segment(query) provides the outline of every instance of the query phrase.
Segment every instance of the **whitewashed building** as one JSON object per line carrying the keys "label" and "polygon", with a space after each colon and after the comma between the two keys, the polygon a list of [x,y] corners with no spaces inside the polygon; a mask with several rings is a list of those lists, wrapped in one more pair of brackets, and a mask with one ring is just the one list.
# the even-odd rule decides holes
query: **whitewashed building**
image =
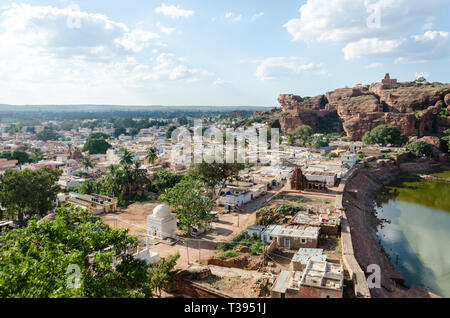
{"label": "whitewashed building", "polygon": [[176,217],[172,214],[170,209],[165,205],[161,204],[154,208],[153,213],[147,217],[147,234],[153,237],[161,239],[169,238],[174,236],[176,232],[177,228],[177,221]]}

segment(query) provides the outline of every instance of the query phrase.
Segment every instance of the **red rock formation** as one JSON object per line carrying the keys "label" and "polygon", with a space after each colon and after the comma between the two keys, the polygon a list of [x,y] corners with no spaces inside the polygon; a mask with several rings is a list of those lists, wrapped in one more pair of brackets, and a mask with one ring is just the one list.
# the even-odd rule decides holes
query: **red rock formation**
{"label": "red rock formation", "polygon": [[280,121],[283,132],[288,133],[301,125],[308,125],[317,130],[319,128],[320,119],[331,114],[337,114],[343,123],[343,128],[347,135],[355,140],[360,140],[364,133],[382,124],[389,124],[398,127],[405,136],[413,136],[440,135],[443,130],[450,128],[450,118],[440,118],[439,113],[445,105],[450,106],[450,84],[432,84],[428,83],[420,84],[413,82],[398,82],[386,76],[384,82],[370,85],[358,85],[352,88],[341,88],[325,94],[310,98],[304,98],[293,95],[280,95],[278,100],[283,111]]}

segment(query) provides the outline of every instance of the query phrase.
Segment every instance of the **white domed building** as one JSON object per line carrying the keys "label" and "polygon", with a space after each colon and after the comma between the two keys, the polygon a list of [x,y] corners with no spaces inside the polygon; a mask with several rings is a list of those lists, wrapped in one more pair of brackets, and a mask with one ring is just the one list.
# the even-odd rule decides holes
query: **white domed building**
{"label": "white domed building", "polygon": [[156,238],[163,239],[174,236],[176,232],[177,228],[177,220],[175,216],[171,212],[170,208],[163,204],[154,207],[153,214],[147,217],[147,234],[151,236]]}

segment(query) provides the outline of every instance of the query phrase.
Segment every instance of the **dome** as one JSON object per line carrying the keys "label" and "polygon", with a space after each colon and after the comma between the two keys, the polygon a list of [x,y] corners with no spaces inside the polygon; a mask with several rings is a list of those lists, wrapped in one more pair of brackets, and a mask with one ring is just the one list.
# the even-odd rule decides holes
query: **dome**
{"label": "dome", "polygon": [[170,208],[163,204],[161,204],[154,208],[153,212],[153,216],[158,218],[163,219],[171,215],[171,211]]}

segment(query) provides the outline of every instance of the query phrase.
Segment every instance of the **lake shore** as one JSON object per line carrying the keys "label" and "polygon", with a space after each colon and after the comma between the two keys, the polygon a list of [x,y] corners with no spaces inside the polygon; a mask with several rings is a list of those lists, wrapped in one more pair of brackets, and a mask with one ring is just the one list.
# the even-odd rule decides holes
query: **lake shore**
{"label": "lake shore", "polygon": [[444,170],[450,169],[450,165],[429,160],[417,160],[412,162],[408,162],[398,166],[389,161],[383,161],[368,163],[364,167],[360,168],[346,184],[343,199],[343,204],[346,210],[347,217],[351,230],[355,256],[363,271],[371,264],[378,264],[381,269],[381,289],[371,289],[371,296],[375,298],[420,297],[436,297],[436,295],[417,287],[408,288],[404,284],[404,277],[393,265],[383,247],[377,234],[377,227],[384,222],[376,217],[375,201],[379,192],[382,188],[405,175],[413,173],[432,173]]}

